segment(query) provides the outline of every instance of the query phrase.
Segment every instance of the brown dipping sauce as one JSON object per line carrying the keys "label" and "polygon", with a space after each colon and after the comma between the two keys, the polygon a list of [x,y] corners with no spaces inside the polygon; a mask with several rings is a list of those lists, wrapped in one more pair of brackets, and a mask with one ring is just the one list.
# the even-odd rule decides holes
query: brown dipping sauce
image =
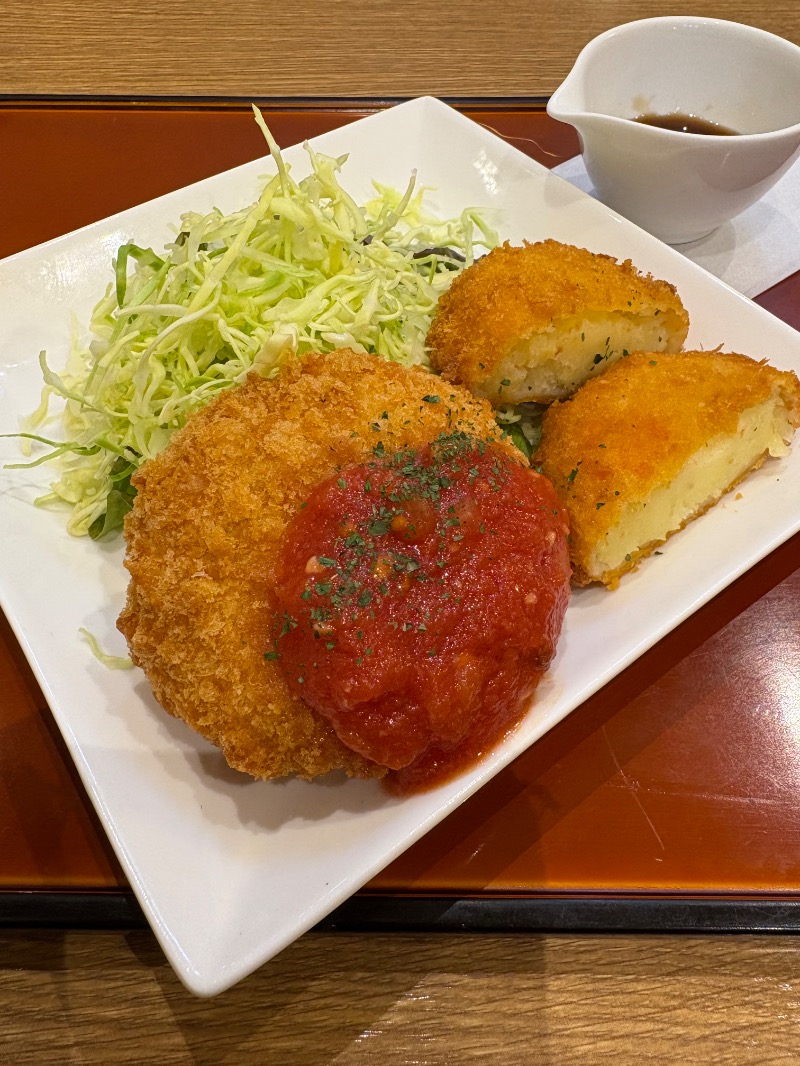
{"label": "brown dipping sauce", "polygon": [[695,134],[723,136],[737,136],[739,131],[690,115],[681,113],[659,114],[647,113],[636,117],[634,121],[644,124],[664,129]]}

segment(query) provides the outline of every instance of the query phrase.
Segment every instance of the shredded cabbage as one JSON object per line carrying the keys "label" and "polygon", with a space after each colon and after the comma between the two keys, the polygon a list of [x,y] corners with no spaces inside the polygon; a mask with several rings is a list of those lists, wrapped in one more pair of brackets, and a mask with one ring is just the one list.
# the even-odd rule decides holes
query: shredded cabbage
{"label": "shredded cabbage", "polygon": [[[129,481],[137,466],[163,449],[174,431],[220,391],[240,383],[252,369],[271,377],[285,360],[310,350],[327,351],[346,346],[406,364],[428,365],[424,341],[437,300],[459,270],[473,261],[477,247],[492,248],[498,237],[473,209],[453,219],[437,220],[426,215],[414,173],[403,193],[375,183],[376,197],[361,207],[340,186],[338,176],[347,158],[321,155],[305,144],[312,172],[296,183],[258,109],[253,109],[277,169],[254,204],[232,214],[183,214],[176,238],[161,254],[128,242],[117,251],[114,281],[91,315],[91,344],[81,344],[75,332],[69,363],[59,375],[48,366],[45,353],[39,357],[45,383],[40,405],[18,435],[47,445],[51,450],[25,466],[59,458],[60,476],[36,503],[67,502],[73,509],[66,527],[72,534],[99,537],[119,529],[136,493]],[[67,441],[54,441],[36,432],[46,421],[53,396],[66,400],[61,417]]]}
{"label": "shredded cabbage", "polygon": [[89,630],[84,627],[79,627],[79,634],[86,640],[93,655],[100,663],[109,669],[123,670],[132,669],[134,664],[130,658],[113,655],[108,653],[103,650],[97,638]]}
{"label": "shredded cabbage", "polygon": [[509,437],[529,461],[537,450],[542,436],[542,417],[548,405],[532,403],[503,404],[495,410],[495,417],[505,436]]}

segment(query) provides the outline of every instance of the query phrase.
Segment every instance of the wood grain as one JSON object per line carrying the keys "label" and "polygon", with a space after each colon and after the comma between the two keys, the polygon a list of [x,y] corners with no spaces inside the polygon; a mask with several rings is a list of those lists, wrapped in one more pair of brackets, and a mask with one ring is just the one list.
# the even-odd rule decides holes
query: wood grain
{"label": "wood grain", "polygon": [[501,1062],[506,1066],[567,1066],[713,1064],[736,1066],[781,1066],[796,1063],[800,1017],[800,938],[518,937],[306,936],[238,986],[210,1002],[193,998],[181,987],[149,933],[20,933],[0,935],[0,1063],[21,1066],[58,1063],[145,1066],[288,1064],[292,1066],[399,1066]]}
{"label": "wood grain", "polygon": [[660,0],[617,0],[589,5],[577,0],[506,0],[501,4],[472,0],[451,4],[422,0],[394,3],[384,0],[330,0],[323,6],[311,0],[266,4],[250,0],[224,5],[208,0],[185,4],[172,0],[44,0],[36,5],[22,0],[5,0],[0,38],[0,94],[41,94],[237,96],[260,98],[272,96],[402,97],[420,95],[499,97],[549,95],[564,78],[580,48],[597,33],[629,20],[663,14],[694,14],[753,24],[800,43],[800,6],[793,0],[754,4],[745,0],[704,0],[666,5]]}

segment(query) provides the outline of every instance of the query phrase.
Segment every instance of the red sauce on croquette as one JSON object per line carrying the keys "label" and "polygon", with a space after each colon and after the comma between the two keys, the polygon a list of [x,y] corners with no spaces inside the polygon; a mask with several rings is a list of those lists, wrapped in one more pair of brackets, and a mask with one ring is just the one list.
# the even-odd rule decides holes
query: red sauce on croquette
{"label": "red sauce on croquette", "polygon": [[553,657],[569,595],[567,519],[548,480],[512,458],[499,446],[455,431],[422,450],[385,454],[380,444],[369,462],[344,468],[318,485],[288,525],[283,537],[276,581],[279,608],[270,658],[279,658],[291,688],[330,723],[345,745],[393,771],[390,782],[400,792],[425,789],[468,767],[518,723],[538,682]]}

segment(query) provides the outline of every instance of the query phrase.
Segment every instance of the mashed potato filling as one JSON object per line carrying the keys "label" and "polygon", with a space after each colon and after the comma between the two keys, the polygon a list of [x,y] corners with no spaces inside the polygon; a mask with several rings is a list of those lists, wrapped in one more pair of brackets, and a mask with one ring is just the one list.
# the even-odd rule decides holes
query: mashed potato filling
{"label": "mashed potato filling", "polygon": [[451,381],[462,383],[497,406],[524,402],[547,403],[568,397],[582,384],[599,376],[627,351],[679,351],[686,338],[690,319],[673,285],[638,271],[632,263],[552,240],[513,246],[507,242],[479,259],[459,275],[441,297],[427,337],[432,366]]}
{"label": "mashed potato filling", "polygon": [[692,518],[710,508],[727,491],[738,483],[768,456],[781,457],[788,453],[793,430],[785,407],[777,408],[773,398],[741,413],[735,434],[721,434],[710,440],[689,458],[678,475],[669,483],[653,490],[646,499],[632,500],[623,510],[619,520],[597,543],[592,566],[594,573],[618,572],[633,555],[641,555],[679,530]]}
{"label": "mashed potato filling", "polygon": [[634,353],[582,387],[567,401],[551,405],[543,416],[541,443],[535,459],[543,473],[552,480],[569,513],[572,531],[570,550],[576,584],[583,585],[598,581],[612,588],[660,543],[705,511],[769,455],[783,456],[800,421],[800,382],[795,374],[738,353],[696,350],[673,353]]}
{"label": "mashed potato filling", "polygon": [[595,373],[599,373],[632,351],[677,351],[680,347],[680,318],[671,312],[651,312],[647,314],[619,313],[612,316],[604,313],[572,316],[554,320],[546,329],[520,340],[482,383],[473,387],[476,393],[490,399],[500,397],[503,401],[512,403],[529,402],[547,403],[567,397]]}

